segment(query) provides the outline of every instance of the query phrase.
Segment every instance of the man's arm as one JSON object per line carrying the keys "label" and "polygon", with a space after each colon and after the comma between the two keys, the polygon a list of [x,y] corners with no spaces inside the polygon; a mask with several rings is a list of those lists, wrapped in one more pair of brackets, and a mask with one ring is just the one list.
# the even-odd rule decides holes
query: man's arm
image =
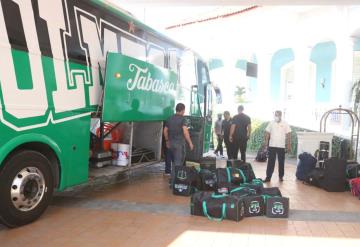
{"label": "man's arm", "polygon": [[188,129],[186,126],[181,127],[183,128],[183,132],[185,139],[189,145],[191,151],[192,150],[194,149],[193,143],[192,143]]}
{"label": "man's arm", "polygon": [[230,128],[229,141],[232,142],[233,142],[233,137],[235,130],[235,126],[237,125],[233,124],[232,124]]}
{"label": "man's arm", "polygon": [[247,138],[249,139],[251,134],[251,123],[247,125]]}
{"label": "man's arm", "polygon": [[265,146],[268,147],[269,145],[270,134],[271,130],[271,125],[272,127],[271,123],[269,123],[266,128],[265,131]]}
{"label": "man's arm", "polygon": [[166,144],[166,147],[169,148],[170,148],[169,138],[168,133],[168,127],[165,127],[163,132]]}

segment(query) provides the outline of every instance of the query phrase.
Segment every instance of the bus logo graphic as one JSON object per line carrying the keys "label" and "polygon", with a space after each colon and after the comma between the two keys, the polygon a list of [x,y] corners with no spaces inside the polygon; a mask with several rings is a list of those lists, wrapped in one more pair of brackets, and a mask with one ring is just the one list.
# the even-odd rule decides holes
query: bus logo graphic
{"label": "bus logo graphic", "polygon": [[272,214],[277,215],[283,215],[285,210],[284,211],[284,207],[282,203],[280,202],[275,202],[272,207]]}
{"label": "bus logo graphic", "polygon": [[249,209],[249,213],[252,214],[256,214],[260,213],[260,203],[257,201],[251,201],[250,204]]}

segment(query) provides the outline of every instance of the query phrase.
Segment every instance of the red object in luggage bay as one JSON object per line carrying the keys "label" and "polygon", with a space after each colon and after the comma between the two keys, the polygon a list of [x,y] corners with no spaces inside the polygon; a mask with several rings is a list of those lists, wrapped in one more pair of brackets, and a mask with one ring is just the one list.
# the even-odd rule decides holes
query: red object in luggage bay
{"label": "red object in luggage bay", "polygon": [[[123,137],[123,128],[120,126],[116,126],[118,127],[114,128],[114,125],[109,123],[105,123],[104,126],[104,130],[105,136],[110,130],[111,132],[104,138],[103,143],[103,150],[105,151],[109,151],[111,148],[111,144],[114,143],[119,143],[122,141]],[[99,127],[96,131],[97,136],[100,137],[100,129]]]}
{"label": "red object in luggage bay", "polygon": [[360,177],[352,179],[351,178],[350,183],[351,191],[353,195],[358,197],[360,200]]}

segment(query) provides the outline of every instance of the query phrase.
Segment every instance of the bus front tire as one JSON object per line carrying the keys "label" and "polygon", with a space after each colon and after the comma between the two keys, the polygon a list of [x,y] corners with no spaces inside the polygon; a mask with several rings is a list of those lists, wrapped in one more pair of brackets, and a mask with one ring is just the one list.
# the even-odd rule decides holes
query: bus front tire
{"label": "bus front tire", "polygon": [[53,176],[51,172],[51,163],[44,155],[36,151],[28,150],[23,150],[11,156],[5,163],[3,168],[0,173],[0,221],[5,225],[12,228],[27,224],[32,222],[40,217],[50,203],[52,198],[54,187]]}

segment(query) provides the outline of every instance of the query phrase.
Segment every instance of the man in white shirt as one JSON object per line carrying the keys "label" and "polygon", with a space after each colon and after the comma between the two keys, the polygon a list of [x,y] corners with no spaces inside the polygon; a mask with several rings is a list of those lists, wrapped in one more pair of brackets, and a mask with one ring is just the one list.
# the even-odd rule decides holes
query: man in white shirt
{"label": "man in white shirt", "polygon": [[266,173],[266,177],[263,182],[270,182],[272,175],[274,171],[276,156],[277,154],[279,167],[278,166],[279,176],[279,181],[282,182],[284,174],[285,150],[286,147],[289,152],[290,151],[291,145],[291,131],[290,127],[286,122],[281,119],[282,115],[282,111],[275,111],[274,121],[269,123],[265,130],[265,145],[268,145],[269,154]]}

